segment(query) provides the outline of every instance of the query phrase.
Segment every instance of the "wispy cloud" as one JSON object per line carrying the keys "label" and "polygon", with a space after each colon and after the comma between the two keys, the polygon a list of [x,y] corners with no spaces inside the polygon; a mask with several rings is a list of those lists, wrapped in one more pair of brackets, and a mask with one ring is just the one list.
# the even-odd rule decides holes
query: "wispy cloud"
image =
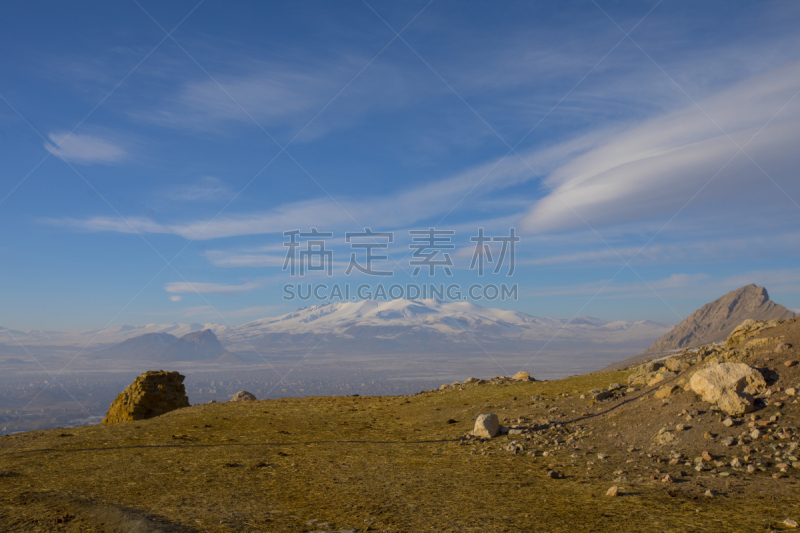
{"label": "wispy cloud", "polygon": [[47,135],[52,143],[45,143],[44,147],[52,154],[67,161],[83,164],[90,164],[94,163],[107,164],[120,162],[128,157],[128,153],[122,148],[108,139],[90,135],[73,133],[71,135],[66,132],[54,132]]}
{"label": "wispy cloud", "polygon": [[240,285],[226,285],[213,283],[191,282],[172,282],[165,285],[164,290],[169,293],[185,293],[214,294],[237,294],[258,289],[260,285],[253,283],[247,283]]}
{"label": "wispy cloud", "polygon": [[[490,194],[502,196],[503,190],[544,176],[554,193],[543,187],[545,195],[525,213],[518,211],[519,229],[533,234],[586,228],[585,221],[594,227],[650,220],[659,216],[670,216],[705,186],[704,193],[692,200],[699,205],[730,199],[747,202],[753,189],[767,189],[782,195],[766,177],[741,154],[711,184],[706,184],[737,151],[735,143],[718,129],[717,122],[741,145],[747,144],[747,152],[774,172],[777,178],[784,178],[800,165],[800,153],[795,149],[800,140],[796,124],[800,117],[800,97],[788,102],[800,87],[800,61],[745,81],[700,102],[713,120],[692,105],[682,110],[624,129],[618,125],[522,154],[525,162],[518,157],[498,158],[436,181],[381,196],[318,198],[283,204],[264,212],[224,214],[216,218],[176,222],[159,221],[148,217],[132,217],[125,220],[104,216],[50,220],[59,225],[85,231],[135,232],[172,234],[198,240],[275,233],[311,225],[333,231],[369,226],[387,229],[406,227],[427,220],[435,220],[455,209],[455,213],[481,214],[481,199]],[[263,266],[274,259],[242,256],[240,260]],[[519,196],[510,197],[510,209],[519,209]],[[795,194],[796,183],[790,182],[785,188]],[[777,113],[773,121],[761,129]]]}
{"label": "wispy cloud", "polygon": [[166,191],[163,195],[166,199],[185,202],[204,201],[217,201],[223,199],[231,194],[229,187],[221,180],[215,177],[208,176],[202,178],[194,183],[173,187]]}

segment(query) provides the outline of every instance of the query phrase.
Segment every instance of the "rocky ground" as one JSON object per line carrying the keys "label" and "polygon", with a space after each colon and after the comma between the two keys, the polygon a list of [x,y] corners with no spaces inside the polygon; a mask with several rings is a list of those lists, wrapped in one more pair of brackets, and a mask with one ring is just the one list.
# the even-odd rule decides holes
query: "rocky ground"
{"label": "rocky ground", "polygon": [[[149,420],[20,434],[0,439],[0,525],[7,531],[605,531],[790,531],[800,519],[799,458],[800,320],[752,323],[732,334],[729,343],[681,352],[668,359],[620,370],[545,382],[497,378],[456,383],[408,397],[327,397],[218,403],[182,408]],[[708,403],[698,391],[698,376],[723,364],[744,364],[759,374],[739,382],[735,391],[737,405]],[[492,438],[472,436],[474,419],[481,413],[497,414],[503,432]]]}

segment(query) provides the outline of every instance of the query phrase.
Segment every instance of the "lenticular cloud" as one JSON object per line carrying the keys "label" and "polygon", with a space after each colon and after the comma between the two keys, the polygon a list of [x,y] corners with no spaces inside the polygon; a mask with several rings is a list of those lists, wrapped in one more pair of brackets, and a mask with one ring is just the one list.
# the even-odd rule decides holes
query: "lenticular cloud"
{"label": "lenticular cloud", "polygon": [[669,217],[689,203],[732,196],[744,196],[757,187],[774,187],[761,169],[766,169],[777,181],[795,169],[800,161],[796,148],[800,143],[800,130],[797,126],[800,115],[800,62],[795,62],[780,69],[746,80],[725,91],[680,110],[647,122],[616,135],[558,168],[547,177],[547,184],[552,191],[534,205],[522,220],[524,230],[534,233],[574,229],[662,216]]}

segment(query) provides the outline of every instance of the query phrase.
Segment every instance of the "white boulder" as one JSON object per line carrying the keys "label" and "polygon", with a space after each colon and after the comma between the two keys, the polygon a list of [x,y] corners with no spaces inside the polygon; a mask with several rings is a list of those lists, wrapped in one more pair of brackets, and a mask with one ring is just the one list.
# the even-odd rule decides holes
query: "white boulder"
{"label": "white boulder", "polygon": [[689,384],[691,389],[702,397],[703,401],[710,403],[716,403],[724,411],[731,415],[740,415],[753,410],[753,396],[766,390],[766,382],[759,371],[743,363],[728,362],[714,365],[697,372],[691,377]]}
{"label": "white boulder", "polygon": [[490,413],[486,414],[481,414],[476,418],[472,434],[477,437],[492,438],[499,434],[500,430],[499,420],[496,414]]}

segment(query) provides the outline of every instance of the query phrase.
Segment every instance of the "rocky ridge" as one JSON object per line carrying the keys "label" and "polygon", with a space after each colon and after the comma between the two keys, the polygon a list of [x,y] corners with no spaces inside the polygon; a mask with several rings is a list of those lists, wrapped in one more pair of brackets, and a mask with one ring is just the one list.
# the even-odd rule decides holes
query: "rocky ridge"
{"label": "rocky ridge", "polygon": [[710,303],[703,306],[679,324],[671,331],[657,340],[645,350],[644,354],[657,354],[685,348],[693,348],[707,344],[726,340],[735,328],[748,319],[756,320],[789,319],[794,317],[794,313],[783,306],[770,300],[766,288],[751,284],[730,292]]}

